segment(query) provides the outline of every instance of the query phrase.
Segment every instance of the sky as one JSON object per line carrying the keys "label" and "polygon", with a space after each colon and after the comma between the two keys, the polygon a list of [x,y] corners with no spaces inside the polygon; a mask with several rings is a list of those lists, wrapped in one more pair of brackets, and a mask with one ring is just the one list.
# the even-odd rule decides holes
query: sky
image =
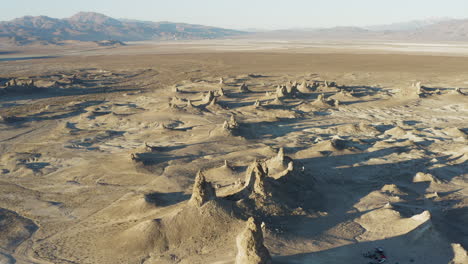
{"label": "sky", "polygon": [[81,11],[88,11],[101,13],[116,18],[125,18],[152,21],[162,21],[181,22],[238,29],[272,29],[309,28],[343,26],[365,26],[439,17],[468,18],[468,0],[280,0],[136,0],[0,0],[0,22],[27,15],[44,15],[56,18],[65,18]]}

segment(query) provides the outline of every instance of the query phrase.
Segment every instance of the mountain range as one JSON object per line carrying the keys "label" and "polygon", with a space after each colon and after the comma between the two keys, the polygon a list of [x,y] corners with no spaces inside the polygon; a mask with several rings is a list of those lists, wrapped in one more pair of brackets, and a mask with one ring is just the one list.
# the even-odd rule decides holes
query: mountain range
{"label": "mountain range", "polygon": [[427,22],[416,21],[412,22],[398,23],[386,25],[363,27],[342,27],[302,29],[274,30],[270,31],[258,32],[254,35],[258,38],[267,39],[311,40],[366,40],[401,41],[418,41],[441,42],[460,41],[458,42],[468,41],[468,19],[444,19],[439,21]]}
{"label": "mountain range", "polygon": [[98,13],[88,12],[81,12],[71,17],[63,19],[52,18],[45,16],[27,16],[0,23],[0,38],[11,41],[18,45],[34,43],[50,44],[57,43],[68,40],[85,41],[102,41],[106,40],[129,41],[158,40],[179,40],[219,38],[238,35],[246,33],[240,31],[206,26],[181,23],[163,22],[153,22],[133,20],[115,19]]}
{"label": "mountain range", "polygon": [[360,40],[392,40],[415,41],[468,41],[468,19],[461,19],[439,18],[365,27],[343,27],[304,29],[289,29],[251,32],[182,23],[141,21],[128,19],[115,19],[98,13],[88,12],[81,12],[69,18],[58,19],[45,16],[27,16],[0,23],[0,42],[9,42],[16,45],[24,45],[37,43],[44,44],[58,44],[68,41],[92,41],[99,42],[112,40],[118,41],[175,40],[189,40],[234,37],[247,37],[285,39],[309,39]]}

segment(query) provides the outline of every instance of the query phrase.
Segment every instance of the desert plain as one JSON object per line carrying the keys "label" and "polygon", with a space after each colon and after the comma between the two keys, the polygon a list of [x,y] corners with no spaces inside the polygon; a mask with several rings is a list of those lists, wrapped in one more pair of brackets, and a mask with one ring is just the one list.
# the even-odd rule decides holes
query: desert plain
{"label": "desert plain", "polygon": [[230,45],[214,41],[195,41],[176,44],[133,43],[117,48],[33,48],[4,51],[0,56],[0,263],[145,263],[217,264],[262,263],[360,264],[377,263],[362,254],[377,247],[384,248],[387,264],[467,263],[468,231],[468,53],[465,46],[431,46],[419,49],[413,45],[373,43],[353,44],[336,43],[332,45],[290,42],[238,41]]}

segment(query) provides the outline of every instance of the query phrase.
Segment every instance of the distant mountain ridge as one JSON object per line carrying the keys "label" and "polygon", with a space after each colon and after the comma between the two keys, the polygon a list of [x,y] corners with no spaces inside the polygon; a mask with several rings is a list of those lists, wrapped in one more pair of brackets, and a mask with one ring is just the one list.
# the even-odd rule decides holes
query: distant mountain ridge
{"label": "distant mountain ridge", "polygon": [[327,28],[305,29],[275,30],[266,32],[260,32],[254,35],[258,38],[271,39],[292,39],[303,40],[307,39],[320,40],[380,40],[391,41],[391,40],[402,41],[468,41],[468,19],[441,19],[438,21],[417,21],[376,26],[364,27],[339,27]]}
{"label": "distant mountain ridge", "polygon": [[382,40],[389,41],[393,40],[402,41],[468,41],[468,19],[438,18],[364,27],[354,27],[346,26],[327,28],[309,28],[274,30],[251,30],[257,32],[250,32],[183,23],[143,21],[128,19],[115,19],[102,14],[90,12],[81,12],[71,17],[63,19],[52,18],[45,16],[27,16],[0,23],[0,44],[6,41],[14,45],[41,44],[59,44],[69,41],[92,41],[97,43],[107,41],[102,43],[120,43],[126,41],[164,40],[192,40],[231,37],[250,37],[264,39],[283,39],[287,40],[298,39],[327,40]]}
{"label": "distant mountain ridge", "polygon": [[395,23],[378,25],[374,25],[363,27],[363,28],[374,31],[407,31],[420,29],[424,27],[428,26],[442,22],[453,20],[452,18],[445,17],[441,17],[439,18],[431,18],[419,20],[415,20],[404,22]]}
{"label": "distant mountain ridge", "polygon": [[163,22],[154,22],[131,20],[120,20],[109,17],[102,14],[91,12],[81,12],[71,17],[63,19],[52,18],[45,16],[27,16],[0,23],[0,38],[9,39],[16,44],[21,45],[32,43],[58,43],[62,41],[72,40],[83,41],[101,41],[105,40],[128,41],[157,40],[185,40],[218,38],[241,35],[246,33],[241,31],[206,26],[181,23]]}

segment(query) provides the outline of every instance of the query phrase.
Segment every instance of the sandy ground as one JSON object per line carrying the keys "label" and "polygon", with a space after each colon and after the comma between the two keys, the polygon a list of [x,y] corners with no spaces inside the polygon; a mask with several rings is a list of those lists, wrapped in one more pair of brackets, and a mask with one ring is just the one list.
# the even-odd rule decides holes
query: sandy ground
{"label": "sandy ground", "polygon": [[[468,161],[468,59],[463,52],[440,52],[442,45],[426,54],[402,49],[388,53],[386,46],[354,49],[344,48],[289,46],[280,50],[268,49],[260,42],[244,48],[209,49],[219,42],[202,44],[148,45],[96,50],[28,50],[1,55],[0,98],[0,263],[234,263],[237,253],[236,238],[243,230],[245,221],[252,216],[263,223],[265,244],[275,263],[373,263],[361,255],[380,245],[385,249],[388,263],[467,263],[468,231],[467,187]],[[189,202],[198,170],[214,185],[216,196],[200,206]],[[250,192],[248,185],[249,166],[255,161],[265,164],[264,192]],[[29,56],[58,56],[54,58],[10,60]],[[294,93],[293,81],[308,83]],[[7,88],[6,82],[17,79],[17,86]],[[278,85],[285,85],[286,94],[278,94]],[[422,81],[420,91],[411,84]],[[248,90],[240,90],[243,83]]]}

